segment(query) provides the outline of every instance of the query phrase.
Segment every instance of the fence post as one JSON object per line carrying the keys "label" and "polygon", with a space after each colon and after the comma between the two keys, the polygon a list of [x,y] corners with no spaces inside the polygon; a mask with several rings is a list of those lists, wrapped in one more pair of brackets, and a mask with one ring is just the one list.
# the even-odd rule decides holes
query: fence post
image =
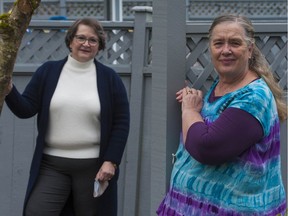
{"label": "fence post", "polygon": [[176,1],[158,0],[153,2],[152,47],[152,74],[151,129],[151,194],[150,215],[154,215],[160,203],[164,197],[168,188],[172,166],[172,154],[176,151],[179,141],[181,119],[180,106],[175,98],[176,91],[184,87],[185,71],[186,35],[186,1]]}
{"label": "fence post", "polygon": [[66,17],[67,12],[68,8],[66,4],[66,0],[60,0],[60,15],[64,17]]}
{"label": "fence post", "polygon": [[143,108],[143,67],[147,62],[145,58],[147,58],[146,54],[146,50],[144,50],[148,48],[147,40],[147,36],[146,23],[152,19],[152,7],[141,7],[140,6],[132,8],[135,12],[135,19],[133,39],[133,47],[131,71],[130,112],[130,131],[128,139],[126,150],[127,152],[125,168],[125,178],[124,205],[123,214],[124,216],[137,215],[137,209],[136,209],[138,197],[137,198],[138,190],[139,175],[140,161],[141,160],[140,153],[142,124]]}

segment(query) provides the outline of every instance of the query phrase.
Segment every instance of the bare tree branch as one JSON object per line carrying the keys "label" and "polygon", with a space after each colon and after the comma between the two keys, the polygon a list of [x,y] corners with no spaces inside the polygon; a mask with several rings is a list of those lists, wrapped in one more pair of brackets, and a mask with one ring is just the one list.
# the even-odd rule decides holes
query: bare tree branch
{"label": "bare tree branch", "polygon": [[18,50],[21,44],[21,41],[31,20],[33,14],[40,4],[41,0],[17,0],[13,5],[10,11],[1,15],[0,16],[0,116],[5,98],[5,90],[6,90],[13,72],[14,65],[16,60]]}

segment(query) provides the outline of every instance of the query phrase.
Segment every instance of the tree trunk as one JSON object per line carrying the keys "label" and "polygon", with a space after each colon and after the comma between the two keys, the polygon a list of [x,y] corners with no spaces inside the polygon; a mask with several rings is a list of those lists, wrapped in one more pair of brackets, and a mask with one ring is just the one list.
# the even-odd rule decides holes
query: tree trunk
{"label": "tree trunk", "polygon": [[10,79],[12,76],[13,70],[17,55],[18,50],[21,44],[21,41],[25,33],[35,9],[40,5],[41,0],[17,0],[9,12],[4,14],[0,15],[0,116],[5,98],[5,93],[7,88],[9,84]]}

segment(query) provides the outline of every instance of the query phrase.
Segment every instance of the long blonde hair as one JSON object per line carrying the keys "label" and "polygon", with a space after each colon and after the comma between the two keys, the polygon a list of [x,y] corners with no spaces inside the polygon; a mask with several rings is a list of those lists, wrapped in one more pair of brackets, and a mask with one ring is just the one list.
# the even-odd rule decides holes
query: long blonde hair
{"label": "long blonde hair", "polygon": [[254,34],[255,32],[254,28],[250,20],[244,16],[229,14],[225,14],[215,18],[209,30],[209,38],[211,38],[211,34],[215,26],[221,23],[226,22],[236,22],[242,26],[245,31],[247,43],[253,43],[254,47],[252,52],[251,59],[249,59],[249,69],[253,71],[266,82],[273,94],[276,102],[278,112],[279,120],[284,121],[287,117],[287,106],[284,100],[284,93],[278,84],[278,83],[274,77],[269,65],[267,61],[261,52],[255,44]]}

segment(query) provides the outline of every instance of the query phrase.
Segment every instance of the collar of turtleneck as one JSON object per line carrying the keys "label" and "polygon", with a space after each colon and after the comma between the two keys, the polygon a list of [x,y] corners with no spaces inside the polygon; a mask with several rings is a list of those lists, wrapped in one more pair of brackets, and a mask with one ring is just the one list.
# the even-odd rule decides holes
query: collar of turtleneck
{"label": "collar of turtleneck", "polygon": [[85,70],[86,69],[90,68],[91,66],[94,62],[94,58],[90,59],[90,60],[85,62],[81,62],[75,59],[71,56],[71,53],[68,57],[68,59],[66,63],[67,64],[71,66],[72,67]]}

